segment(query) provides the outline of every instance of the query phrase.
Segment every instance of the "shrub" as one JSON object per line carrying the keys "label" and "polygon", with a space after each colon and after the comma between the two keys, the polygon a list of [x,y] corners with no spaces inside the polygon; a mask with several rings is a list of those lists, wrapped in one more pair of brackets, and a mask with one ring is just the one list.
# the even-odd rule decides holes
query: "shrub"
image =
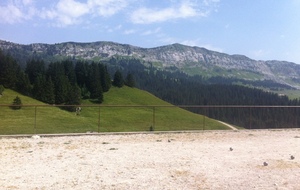
{"label": "shrub", "polygon": [[13,101],[11,108],[16,110],[21,109],[22,105],[21,99],[17,96]]}

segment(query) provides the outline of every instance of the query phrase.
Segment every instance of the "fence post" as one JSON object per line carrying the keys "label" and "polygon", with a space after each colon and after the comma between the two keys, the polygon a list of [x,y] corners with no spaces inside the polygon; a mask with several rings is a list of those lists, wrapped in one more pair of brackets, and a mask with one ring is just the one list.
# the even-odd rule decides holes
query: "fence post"
{"label": "fence post", "polygon": [[203,125],[202,130],[205,130],[205,122],[206,112],[206,108],[204,107],[203,121]]}
{"label": "fence post", "polygon": [[36,134],[36,117],[37,113],[36,115],[37,110],[37,106],[35,106],[35,116],[34,129],[34,134]]}
{"label": "fence post", "polygon": [[153,131],[155,131],[155,106],[153,106]]}
{"label": "fence post", "polygon": [[98,134],[100,131],[100,106],[99,104],[98,115]]}
{"label": "fence post", "polygon": [[250,129],[252,129],[252,112],[251,114],[252,110],[250,106],[249,110],[250,108],[249,115],[250,113],[249,119],[250,117]]}
{"label": "fence post", "polygon": [[298,108],[294,108],[296,109],[295,114],[296,115],[295,120],[295,124],[294,128],[297,128],[298,126],[298,118],[297,120],[298,116],[297,118],[298,114]]}

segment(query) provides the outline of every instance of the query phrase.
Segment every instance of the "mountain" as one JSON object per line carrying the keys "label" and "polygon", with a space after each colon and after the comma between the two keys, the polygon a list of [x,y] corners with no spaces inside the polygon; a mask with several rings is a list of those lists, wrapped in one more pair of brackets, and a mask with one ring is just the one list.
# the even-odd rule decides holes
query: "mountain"
{"label": "mountain", "polygon": [[21,66],[25,66],[27,60],[34,58],[41,58],[47,62],[61,60],[66,58],[99,61],[107,60],[113,57],[119,57],[134,58],[142,60],[145,65],[150,63],[158,69],[170,71],[180,71],[192,76],[195,75],[200,75],[205,78],[220,77],[230,79],[240,79],[248,81],[271,81],[274,83],[283,85],[291,88],[300,89],[300,65],[291,62],[271,60],[273,61],[264,61],[254,60],[242,55],[231,55],[209,50],[204,48],[187,46],[179,44],[175,44],[152,48],[143,48],[130,45],[111,42],[100,42],[84,43],[70,42],[54,44],[46,44],[38,43],[26,45],[9,42],[0,40],[0,47],[4,52],[8,52],[20,62]]}
{"label": "mountain", "polygon": [[[6,53],[0,50],[0,84],[6,88],[10,88],[29,96],[34,97],[46,103],[60,105],[77,104],[88,99],[95,103],[104,103],[112,97],[114,101],[120,99],[110,94],[116,88],[110,88],[111,78],[115,82],[117,71],[127,83],[130,74],[134,79],[135,87],[146,91],[165,101],[175,105],[203,105],[203,108],[185,108],[189,111],[246,128],[263,128],[296,127],[300,125],[298,109],[281,109],[262,108],[257,106],[300,106],[299,94],[294,98],[282,95],[279,95],[288,92],[299,92],[299,90],[286,90],[292,87],[275,81],[280,79],[271,80],[268,76],[280,75],[283,71],[292,73],[298,66],[294,64],[295,68],[289,67],[290,63],[273,62],[275,63],[259,62],[240,55],[228,55],[196,47],[190,47],[176,44],[154,48],[144,49],[128,45],[124,45],[108,42],[99,42],[88,44],[68,43],[52,45],[43,44],[21,45],[16,45],[12,43],[7,43]],[[250,109],[231,109],[231,106],[256,106]],[[26,71],[21,70],[19,64],[27,61]],[[131,91],[124,98],[130,100],[135,92]],[[75,111],[75,106],[68,107],[62,106],[68,111]],[[268,91],[268,89],[281,89],[278,94]],[[150,103],[145,97],[137,104]],[[262,65],[268,68],[270,72],[262,72]],[[100,64],[82,59],[97,60],[101,60]],[[93,50],[99,54],[85,56]],[[103,92],[107,92],[110,96],[103,98]],[[117,94],[124,95],[124,91],[118,91]],[[297,84],[297,79],[293,78],[293,82]],[[230,106],[228,110],[222,106]],[[129,119],[131,114],[125,113]],[[188,75],[188,71],[195,71]],[[275,70],[276,74],[270,71]],[[260,67],[261,71],[255,67]],[[201,71],[201,75],[196,74]]]}

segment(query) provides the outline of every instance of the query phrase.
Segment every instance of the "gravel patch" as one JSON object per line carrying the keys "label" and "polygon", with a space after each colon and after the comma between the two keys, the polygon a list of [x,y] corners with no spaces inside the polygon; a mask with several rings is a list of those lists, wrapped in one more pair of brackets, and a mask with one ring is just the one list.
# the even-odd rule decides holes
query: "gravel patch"
{"label": "gravel patch", "polygon": [[214,131],[179,133],[106,135],[49,137],[19,138],[0,138],[0,165],[1,169],[0,178],[0,186],[4,189],[122,189],[192,189],[265,189],[300,189],[300,130],[251,130],[229,131]]}

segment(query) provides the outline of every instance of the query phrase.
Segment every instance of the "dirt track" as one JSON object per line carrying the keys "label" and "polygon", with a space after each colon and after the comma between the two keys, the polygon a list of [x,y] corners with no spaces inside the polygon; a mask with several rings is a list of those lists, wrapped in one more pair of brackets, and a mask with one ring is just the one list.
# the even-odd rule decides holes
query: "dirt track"
{"label": "dirt track", "polygon": [[[216,131],[193,133],[147,134],[89,136],[67,137],[51,137],[37,139],[29,138],[20,138],[0,139],[0,165],[1,169],[0,178],[0,186],[4,189],[140,189],[278,189],[300,189],[300,130],[280,130],[272,131],[268,130],[254,131]],[[263,166],[264,162],[268,162],[268,166]],[[296,158],[291,160],[291,154]]]}

